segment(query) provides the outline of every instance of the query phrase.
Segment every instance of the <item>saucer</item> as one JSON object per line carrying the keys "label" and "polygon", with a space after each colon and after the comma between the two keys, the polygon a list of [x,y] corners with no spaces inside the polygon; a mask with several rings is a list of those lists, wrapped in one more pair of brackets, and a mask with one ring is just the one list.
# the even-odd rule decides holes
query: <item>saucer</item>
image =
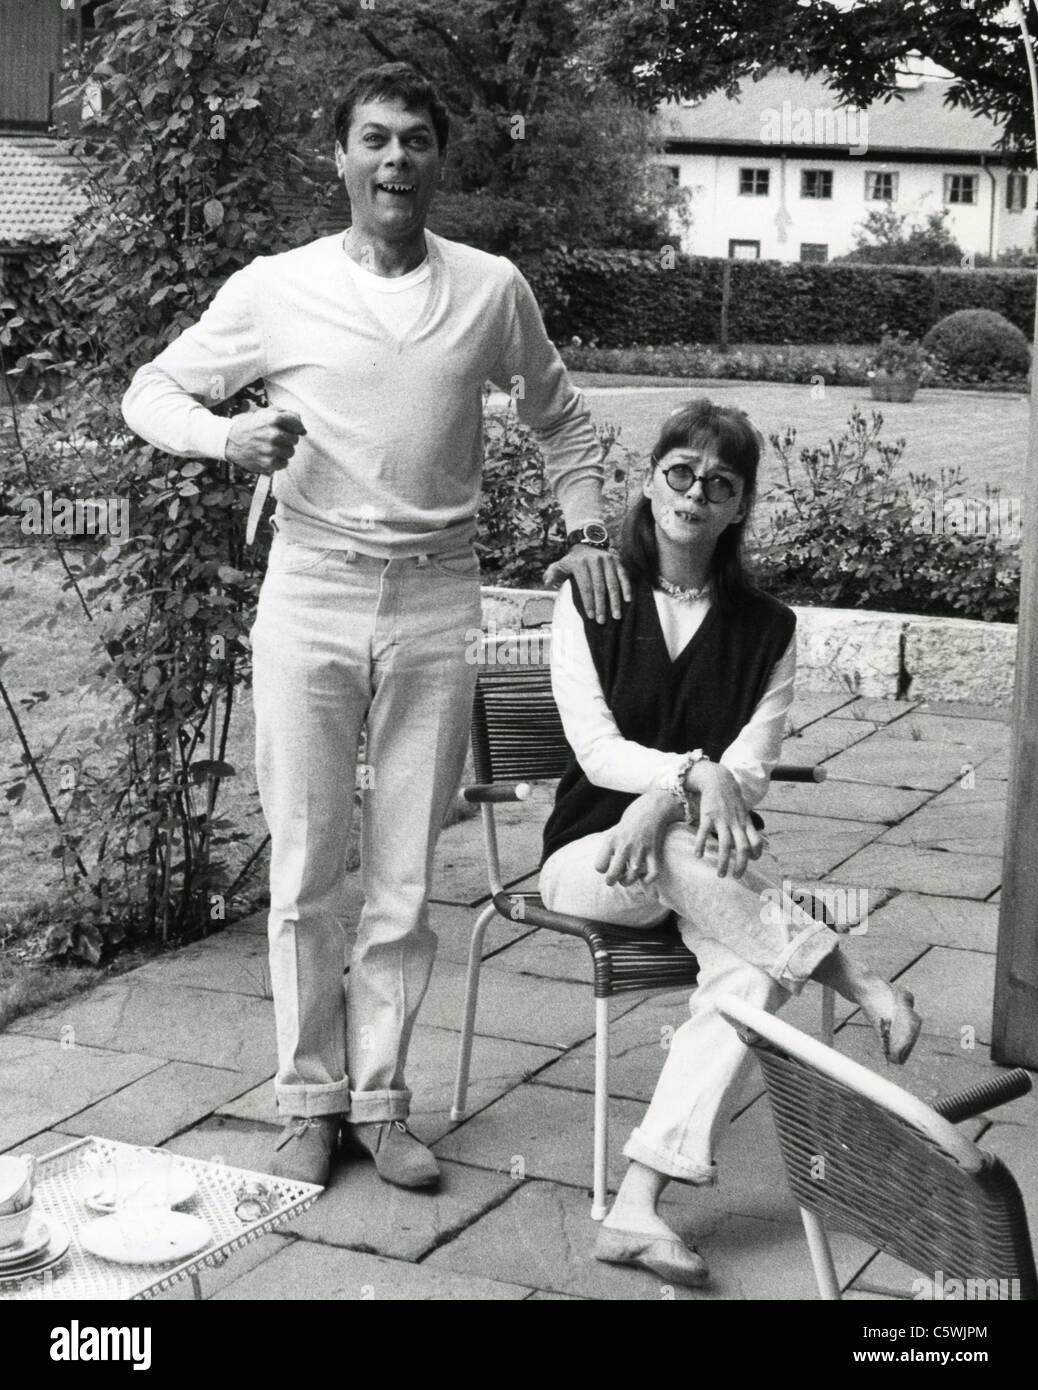
{"label": "saucer", "polygon": [[45,1246],[32,1255],[27,1255],[21,1263],[10,1263],[0,1268],[0,1284],[12,1283],[39,1273],[56,1265],[66,1256],[71,1243],[71,1233],[60,1223],[52,1218],[48,1218],[49,1240]]}
{"label": "saucer", "polygon": [[142,1165],[139,1174],[98,1176],[85,1179],[80,1189],[82,1200],[89,1209],[103,1215],[115,1212],[121,1198],[139,1200],[142,1196],[151,1195],[157,1206],[175,1207],[189,1200],[197,1192],[197,1180],[188,1170],[175,1166],[157,1176],[152,1184],[146,1165]]}
{"label": "saucer", "polygon": [[129,1220],[119,1214],[103,1216],[80,1228],[79,1237],[83,1249],[104,1259],[118,1263],[140,1265],[159,1264],[186,1258],[202,1249],[213,1240],[212,1231],[206,1222],[198,1217],[184,1213],[167,1210],[160,1214],[156,1212],[145,1212]]}
{"label": "saucer", "polygon": [[40,1213],[35,1213],[21,1239],[12,1245],[0,1248],[0,1270],[11,1264],[18,1264],[23,1260],[36,1254],[50,1242],[51,1236],[49,1226]]}

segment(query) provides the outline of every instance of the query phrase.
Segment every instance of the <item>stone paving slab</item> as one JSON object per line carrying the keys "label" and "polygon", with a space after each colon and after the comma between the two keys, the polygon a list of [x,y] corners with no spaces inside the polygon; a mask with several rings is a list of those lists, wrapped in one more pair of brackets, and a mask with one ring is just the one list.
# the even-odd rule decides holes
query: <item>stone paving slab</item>
{"label": "stone paving slab", "polygon": [[[485,970],[481,975],[476,1021],[476,1034],[535,1043],[558,1049],[565,1048],[591,1035],[594,1030],[593,996],[590,988],[566,981],[559,981],[498,970]],[[424,1025],[454,1030],[461,1027],[465,972],[461,966],[448,960],[436,964],[421,1015]],[[621,1012],[638,1001],[617,1001]]]}
{"label": "stone paving slab", "polygon": [[996,1122],[980,1137],[980,1147],[998,1156],[1012,1172],[1021,1193],[1033,1242],[1038,1229],[1038,1132],[1033,1128]]}
{"label": "stone paving slab", "polygon": [[322,1199],[290,1225],[292,1234],[299,1238],[415,1262],[443,1241],[476,1221],[511,1192],[515,1184],[508,1178],[458,1164],[442,1163],[440,1187],[433,1191],[407,1191],[382,1182],[371,1162],[355,1161],[337,1164]]}
{"label": "stone paving slab", "polygon": [[839,865],[877,838],[883,830],[873,822],[797,814],[770,809],[765,821],[769,847],[785,874],[795,881],[803,879],[820,879],[836,870]]}
{"label": "stone paving slab", "polygon": [[544,929],[539,929],[506,947],[486,961],[486,968],[516,972],[575,982],[589,988],[593,979],[592,958],[588,946],[583,940]]}
{"label": "stone paving slab", "polygon": [[[965,969],[961,952],[943,947],[934,947],[900,977],[899,982],[909,988],[916,997],[919,1011],[925,1015],[926,1032],[958,1040],[964,1038],[990,1044],[994,988],[995,961],[992,956],[978,952],[970,953]],[[972,1034],[962,1032],[972,1028]]]}
{"label": "stone paving slab", "polygon": [[795,730],[803,727],[838,711],[861,702],[849,693],[824,693],[804,692],[796,695],[788,717],[788,727]]}
{"label": "stone paving slab", "polygon": [[268,914],[266,910],[262,910],[250,914],[228,923],[226,929],[228,933],[239,933],[266,937]]}
{"label": "stone paving slab", "polygon": [[253,1074],[276,1069],[273,1003],[250,996],[225,993],[214,1003],[214,992],[191,987],[137,982],[133,971],[71,1003],[38,1011],[12,1023],[8,1031],[49,1038],[60,1037],[62,1029],[72,1029],[77,1044],[164,1059],[192,1062]]}
{"label": "stone paving slab", "polygon": [[[442,833],[437,847],[431,901],[454,903],[471,906],[485,899],[489,893],[481,817],[455,824]],[[530,804],[504,803],[494,808],[501,853],[503,881],[507,885],[536,871],[540,864],[543,828],[549,810],[538,801]]]}
{"label": "stone paving slab", "polygon": [[877,732],[877,738],[943,743],[949,745],[964,745],[977,751],[999,751],[1007,746],[1010,734],[1010,728],[1004,723],[987,719],[948,716],[916,710],[907,716],[884,726]]}
{"label": "stone paving slab", "polygon": [[807,761],[797,756],[796,750],[799,743],[805,743],[813,746],[825,745],[832,754],[856,744],[873,734],[880,726],[863,719],[825,717],[810,724],[803,730],[802,735],[787,735],[783,743],[781,760],[791,762]]}
{"label": "stone paving slab", "polygon": [[[810,737],[811,730],[810,726],[802,737],[788,738],[784,741],[781,752],[781,761],[801,766],[824,766],[828,768],[831,759],[838,755],[842,750],[826,740],[814,740]],[[785,785],[779,781],[773,785]],[[805,786],[801,782],[792,785]]]}
{"label": "stone paving slab", "polygon": [[878,725],[888,724],[903,717],[919,707],[919,702],[914,700],[903,701],[862,698],[841,706],[832,712],[835,718],[851,718],[868,721]]}
{"label": "stone paving slab", "polygon": [[779,811],[864,822],[876,822],[889,825],[897,822],[927,802],[933,794],[925,790],[897,789],[871,784],[831,780],[820,784],[803,784],[772,782],[766,796],[758,808],[768,823],[772,813]]}
{"label": "stone paving slab", "polygon": [[125,1143],[157,1146],[196,1123],[258,1082],[257,1075],[183,1062],[170,1062],[63,1121],[65,1129],[79,1135],[99,1135]]}
{"label": "stone paving slab", "polygon": [[[450,1114],[461,1033],[418,1024],[414,1032],[408,1057],[407,1080],[412,1092],[412,1128],[427,1144],[436,1141],[452,1129]],[[474,1042],[467,1102],[468,1114],[474,1114],[557,1057],[557,1050],[504,1039],[480,1037]],[[277,1116],[272,1077],[218,1108],[220,1114],[270,1126],[283,1123]]]}
{"label": "stone paving slab", "polygon": [[51,1153],[73,1142],[78,1142],[80,1136],[54,1129],[48,1129],[11,1145],[7,1151],[25,1155],[32,1155],[38,1157]]}
{"label": "stone paving slab", "polygon": [[1000,886],[1002,862],[1001,856],[946,852],[877,842],[868,846],[840,865],[839,876],[844,884],[911,891],[926,894],[984,900]]}
{"label": "stone paving slab", "polygon": [[[429,925],[438,937],[437,963],[448,961],[461,965],[467,964],[472,931],[481,908],[433,903],[429,909]],[[483,961],[493,956],[511,943],[520,941],[532,931],[529,926],[511,921],[496,914],[485,933],[482,954]],[[536,891],[536,878],[522,883],[532,891]]]}
{"label": "stone paving slab", "polygon": [[1012,708],[989,705],[983,705],[966,702],[924,701],[918,706],[919,714],[931,714],[944,717],[995,721],[1008,726],[1012,721]]}
{"label": "stone paving slab", "polygon": [[[670,1284],[648,1271],[600,1263],[591,1255],[599,1226],[590,1220],[587,1202],[581,1193],[556,1184],[540,1181],[523,1184],[514,1196],[429,1257],[424,1266],[501,1280],[511,1279],[547,1291],[600,1300],[720,1301],[733,1299],[814,1298],[815,1286],[801,1224],[792,1202],[781,1220],[759,1220],[720,1210],[694,1221],[696,1244],[711,1268],[711,1284],[697,1291]],[[662,1209],[665,1219],[690,1238],[690,1223],[679,1219],[665,1199]],[[837,1242],[837,1268],[842,1277],[849,1277],[854,1268]]]}
{"label": "stone paving slab", "polygon": [[1007,782],[1009,777],[1009,765],[1010,749],[1004,749],[986,756],[976,758],[976,779],[980,782],[990,781],[999,782]]}
{"label": "stone paving slab", "polygon": [[77,1111],[160,1067],[163,1059],[126,1048],[116,1051],[87,1046],[77,1033],[76,1046],[62,1046],[60,1042],[11,1032],[0,1034],[0,1150],[7,1149],[44,1130],[56,1128]]}
{"label": "stone paving slab", "polygon": [[827,760],[826,767],[830,778],[835,780],[870,783],[888,787],[893,780],[897,787],[941,792],[961,775],[964,761],[980,761],[977,757],[970,758],[970,749],[965,745],[942,742],[900,740],[894,750],[890,746],[891,740],[876,735]]}
{"label": "stone paving slab", "polygon": [[261,1173],[268,1172],[278,1134],[277,1130],[269,1126],[224,1116],[209,1116],[197,1125],[168,1141],[163,1147],[175,1153],[210,1162],[216,1162]]}
{"label": "stone paving slab", "polygon": [[474,1277],[431,1266],[429,1262],[417,1265],[297,1239],[276,1255],[219,1290],[214,1301],[269,1300],[376,1301],[517,1300],[526,1298],[533,1290],[511,1282]]}
{"label": "stone paving slab", "polygon": [[[518,1171],[528,1177],[548,1178],[591,1192],[593,1145],[593,1098],[590,1094],[530,1083],[518,1087],[450,1133],[433,1147],[437,1156],[508,1175]],[[644,1105],[615,1099],[610,1108],[612,1144],[610,1153],[609,1182],[613,1190],[628,1166],[619,1149],[644,1112]]]}
{"label": "stone paving slab", "polygon": [[155,959],[131,973],[135,982],[166,987],[186,985],[201,989],[255,996],[262,999],[271,997],[266,937],[251,932],[223,932]]}
{"label": "stone paving slab", "polygon": [[956,784],[900,823],[882,833],[878,843],[910,845],[920,848],[938,849],[952,853],[1001,856],[1003,852],[1006,799],[1002,783],[982,782],[971,788],[963,788]]}
{"label": "stone paving slab", "polygon": [[997,904],[969,899],[903,892],[893,897],[870,917],[870,928],[891,930],[921,942],[974,951],[995,953],[999,914]]}

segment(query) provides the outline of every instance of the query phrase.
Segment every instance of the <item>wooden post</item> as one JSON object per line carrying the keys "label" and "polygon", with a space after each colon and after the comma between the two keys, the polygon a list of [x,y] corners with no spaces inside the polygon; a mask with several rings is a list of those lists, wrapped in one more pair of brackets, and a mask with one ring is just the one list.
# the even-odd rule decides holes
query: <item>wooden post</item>
{"label": "wooden post", "polygon": [[[1038,1068],[1038,619],[1038,395],[1032,383],[1030,403],[1030,425],[1021,546],[1022,576],[1015,679],[1014,708],[992,1030],[992,1060],[1005,1064]],[[1038,373],[1038,308],[1036,304],[1034,369]]]}
{"label": "wooden post", "polygon": [[727,352],[729,348],[729,326],[728,328],[732,268],[731,259],[727,259],[724,264],[722,271],[722,291],[721,302],[719,347],[722,352]]}

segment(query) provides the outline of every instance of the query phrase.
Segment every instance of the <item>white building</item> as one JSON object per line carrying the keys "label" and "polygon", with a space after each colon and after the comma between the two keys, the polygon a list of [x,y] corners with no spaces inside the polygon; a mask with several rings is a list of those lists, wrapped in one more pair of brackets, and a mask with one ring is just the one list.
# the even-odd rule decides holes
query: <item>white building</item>
{"label": "white building", "polygon": [[914,219],[947,207],[951,234],[965,252],[993,256],[1012,248],[1034,251],[1036,175],[1012,171],[996,149],[1000,130],[989,118],[943,104],[946,79],[921,73],[901,78],[899,98],[860,109],[839,105],[840,98],[823,80],[777,71],[754,83],[745,79],[739,99],[729,100],[721,91],[696,104],[667,104],[659,109],[666,140],[663,160],[679,183],[691,189],[691,227],[682,234],[682,250],[696,255],[824,261],[853,250],[856,230],[870,210],[889,207]]}

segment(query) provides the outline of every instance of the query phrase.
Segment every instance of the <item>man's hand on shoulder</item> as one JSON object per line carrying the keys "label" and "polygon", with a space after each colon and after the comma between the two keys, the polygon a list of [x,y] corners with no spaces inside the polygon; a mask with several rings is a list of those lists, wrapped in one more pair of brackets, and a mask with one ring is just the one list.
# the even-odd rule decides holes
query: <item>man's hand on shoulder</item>
{"label": "man's hand on shoulder", "polygon": [[618,620],[622,614],[622,603],[630,601],[632,594],[630,582],[625,569],[611,551],[578,543],[545,571],[544,582],[554,587],[559,585],[568,577],[572,577],[579,591],[586,612],[601,624],[611,615]]}
{"label": "man's hand on shoulder", "polygon": [[269,408],[242,413],[232,418],[225,448],[225,459],[251,472],[269,475],[287,466],[300,437],[306,434],[305,426],[297,414]]}

